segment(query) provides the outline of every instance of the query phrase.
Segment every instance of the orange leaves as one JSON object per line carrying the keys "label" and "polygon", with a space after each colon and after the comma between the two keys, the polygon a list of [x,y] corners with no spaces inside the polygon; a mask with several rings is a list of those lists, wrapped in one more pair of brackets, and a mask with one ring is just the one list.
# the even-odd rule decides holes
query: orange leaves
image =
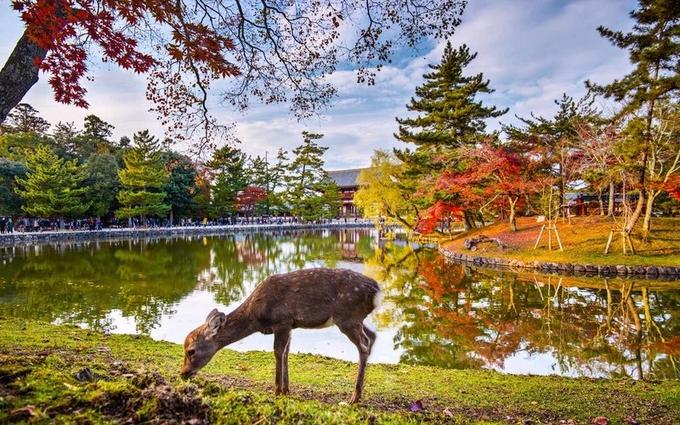
{"label": "orange leaves", "polygon": [[86,90],[82,85],[83,79],[88,78],[87,62],[90,50],[88,46],[93,44],[99,46],[104,62],[112,61],[124,69],[130,69],[137,73],[146,73],[159,62],[151,53],[144,51],[143,47],[151,47],[151,52],[159,52],[159,46],[142,46],[139,41],[148,29],[159,30],[151,27],[148,21],[141,18],[151,16],[158,24],[185,29],[175,34],[175,43],[167,45],[167,53],[173,61],[182,63],[186,66],[190,63],[202,64],[213,76],[222,77],[237,75],[239,70],[226,59],[225,52],[234,49],[233,41],[202,24],[184,22],[189,19],[177,2],[166,0],[143,1],[139,0],[12,0],[12,7],[21,13],[22,20],[26,23],[27,33],[31,41],[48,52],[44,60],[35,62],[37,67],[50,75],[49,82],[53,89],[57,101],[82,107],[88,107],[85,98]]}

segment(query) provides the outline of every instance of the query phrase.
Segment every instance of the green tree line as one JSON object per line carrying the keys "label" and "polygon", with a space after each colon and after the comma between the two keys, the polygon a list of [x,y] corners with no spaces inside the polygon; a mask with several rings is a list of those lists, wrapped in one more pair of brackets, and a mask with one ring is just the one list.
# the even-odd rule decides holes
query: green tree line
{"label": "green tree line", "polygon": [[51,125],[29,104],[20,104],[10,113],[8,121],[0,130],[0,216],[24,216],[54,220],[63,224],[65,219],[96,218],[107,224],[115,221],[144,224],[153,218],[172,224],[183,218],[204,219],[222,219],[240,216],[271,216],[292,215],[306,221],[335,217],[339,210],[341,194],[324,169],[323,155],[327,148],[317,144],[322,135],[304,132],[302,143],[290,154],[281,148],[273,161],[257,156],[248,156],[237,147],[228,145],[215,150],[207,161],[199,161],[170,149],[168,141],[158,139],[147,130],[139,131],[130,138],[124,136],[117,141],[112,138],[113,126],[94,115],[86,116],[81,129],[73,123],[58,123],[51,132]]}

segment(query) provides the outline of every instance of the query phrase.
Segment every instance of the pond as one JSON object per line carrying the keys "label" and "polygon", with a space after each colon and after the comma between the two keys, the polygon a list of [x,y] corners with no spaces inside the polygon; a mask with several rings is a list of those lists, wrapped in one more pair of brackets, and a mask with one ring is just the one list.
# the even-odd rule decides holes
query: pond
{"label": "pond", "polygon": [[[422,364],[453,368],[488,368],[508,373],[603,377],[625,376],[663,379],[680,377],[680,282],[563,277],[478,269],[447,262],[439,253],[426,247],[402,243],[381,243],[369,228],[327,231],[307,231],[178,238],[50,244],[21,247],[0,248],[0,316],[15,316],[57,323],[70,323],[105,332],[146,334],[156,339],[180,342],[215,307],[226,312],[236,307],[262,279],[272,274],[314,266],[349,268],[378,279],[385,293],[385,303],[370,318],[370,325],[379,332],[370,362]],[[292,352],[306,352],[357,361],[356,349],[334,326],[323,330],[294,330],[291,346]],[[230,346],[237,350],[272,350],[273,336],[256,334]]]}

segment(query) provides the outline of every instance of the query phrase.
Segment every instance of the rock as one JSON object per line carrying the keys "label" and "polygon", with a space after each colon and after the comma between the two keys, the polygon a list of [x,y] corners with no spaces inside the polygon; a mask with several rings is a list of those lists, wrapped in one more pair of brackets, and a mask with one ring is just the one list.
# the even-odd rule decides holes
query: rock
{"label": "rock", "polygon": [[501,250],[508,247],[497,238],[490,238],[485,235],[480,235],[475,237],[466,239],[464,241],[464,248],[471,251],[475,251],[477,249],[477,245],[481,243],[493,243],[497,245]]}
{"label": "rock", "polygon": [[622,275],[626,275],[627,273],[627,267],[624,265],[617,265],[615,267],[617,274]]}
{"label": "rock", "polygon": [[609,425],[610,422],[609,421],[606,417],[602,416],[599,416],[594,419],[593,418],[592,424],[595,425]]}
{"label": "rock", "polygon": [[579,264],[574,264],[574,268],[573,268],[575,272],[583,272],[585,271],[585,267],[583,265]]}
{"label": "rock", "polygon": [[646,275],[652,277],[654,277],[658,275],[658,271],[657,267],[652,266],[648,266],[647,268],[646,266]]}

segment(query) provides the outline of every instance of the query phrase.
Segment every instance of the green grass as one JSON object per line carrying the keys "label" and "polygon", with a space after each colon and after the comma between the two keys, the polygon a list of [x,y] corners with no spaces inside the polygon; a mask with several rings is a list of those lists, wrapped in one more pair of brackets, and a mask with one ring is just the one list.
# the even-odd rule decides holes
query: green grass
{"label": "green grass", "polygon": [[[633,242],[637,251],[636,255],[623,255],[621,240],[615,235],[609,255],[603,253],[609,234],[615,224],[611,218],[597,216],[572,218],[571,224],[558,220],[557,227],[565,251],[555,250],[557,243],[553,236],[553,251],[547,251],[547,235],[543,236],[541,244],[538,249],[533,249],[542,224],[536,222],[536,217],[522,217],[517,220],[518,232],[510,232],[508,222],[498,222],[484,228],[476,229],[457,236],[455,240],[442,243],[444,247],[457,252],[483,256],[509,258],[526,262],[537,261],[605,265],[676,266],[680,265],[680,218],[654,218],[652,222],[652,234],[646,242],[641,239],[639,227],[633,233]],[[467,251],[463,246],[463,240],[480,234],[501,239],[510,249],[501,250],[491,244],[484,244],[476,251]]]}
{"label": "green grass", "polygon": [[[209,421],[213,423],[339,423],[416,423],[424,421],[455,423],[508,423],[573,421],[590,424],[595,416],[605,416],[614,424],[634,419],[641,423],[670,424],[680,415],[680,381],[647,382],[506,375],[490,371],[460,371],[408,365],[368,365],[365,403],[357,407],[338,403],[350,396],[356,371],[356,364],[312,355],[290,355],[290,364],[292,396],[275,398],[271,390],[274,364],[272,354],[263,352],[241,353],[224,349],[194,380],[186,382],[177,378],[183,351],[180,345],[130,335],[106,335],[69,326],[60,326],[0,317],[0,423],[25,420],[41,422],[134,422],[184,420]],[[94,378],[90,381],[79,381],[74,375],[88,367]],[[409,406],[414,400],[422,400],[425,411],[410,413]]]}

